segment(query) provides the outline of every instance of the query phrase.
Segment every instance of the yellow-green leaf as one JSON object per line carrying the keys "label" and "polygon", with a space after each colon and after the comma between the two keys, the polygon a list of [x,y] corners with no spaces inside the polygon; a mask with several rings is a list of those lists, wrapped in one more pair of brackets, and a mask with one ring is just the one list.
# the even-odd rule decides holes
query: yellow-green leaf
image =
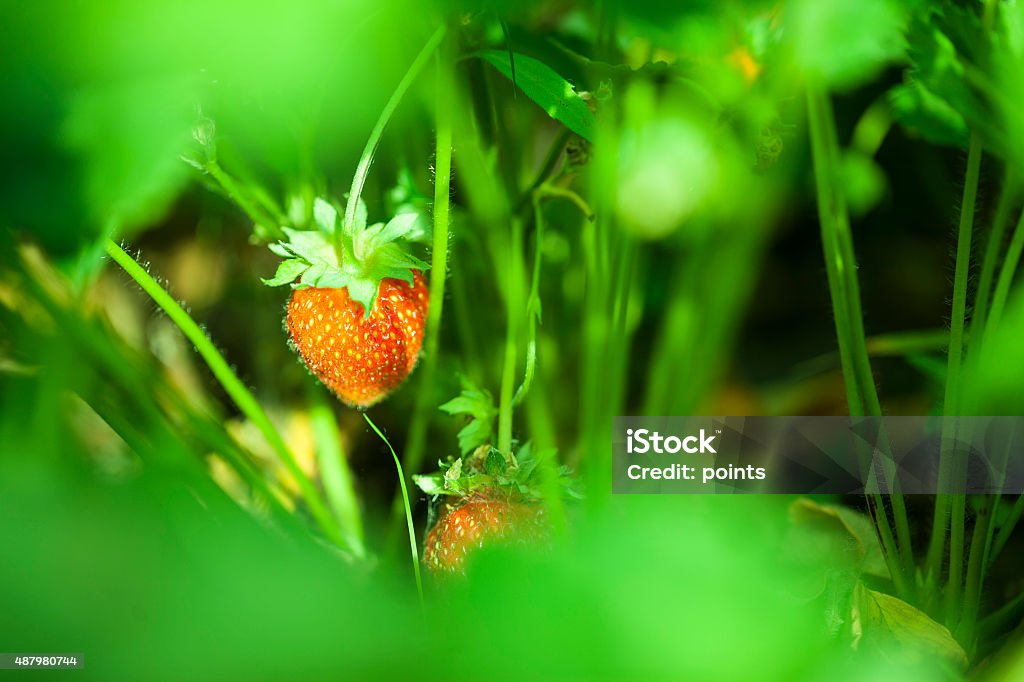
{"label": "yellow-green leaf", "polygon": [[[594,115],[585,102],[576,91],[572,84],[545,64],[531,57],[518,53],[510,55],[507,51],[491,50],[480,53],[480,57],[490,63],[503,75],[513,81],[518,88],[545,111],[548,115],[588,141],[594,142],[596,123]],[[514,78],[513,73],[512,60],[514,60]]]}
{"label": "yellow-green leaf", "polygon": [[908,659],[941,658],[961,668],[965,668],[969,662],[966,653],[947,628],[932,619],[925,613],[896,597],[869,589],[862,584],[858,584],[855,597],[854,618],[855,641],[858,646],[867,646],[880,648],[888,654]]}

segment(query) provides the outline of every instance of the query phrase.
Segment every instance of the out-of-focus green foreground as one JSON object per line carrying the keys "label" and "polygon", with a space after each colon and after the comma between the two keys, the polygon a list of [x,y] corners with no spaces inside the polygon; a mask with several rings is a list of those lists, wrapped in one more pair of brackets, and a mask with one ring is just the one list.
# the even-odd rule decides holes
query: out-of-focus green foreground
{"label": "out-of-focus green foreground", "polygon": [[[1017,497],[870,500],[773,496],[612,496],[611,417],[632,414],[1024,414],[1024,299],[1016,272],[1024,244],[1024,7],[1012,1],[754,0],[743,2],[450,3],[178,1],[0,4],[0,576],[0,652],[83,653],[85,669],[0,675],[113,679],[581,679],[816,681],[1024,679],[1024,545]],[[321,196],[342,208],[371,130],[421,49],[445,25],[448,29],[386,124],[362,194],[373,223],[416,210],[441,238],[417,247],[446,292],[417,370],[392,397],[369,411],[411,476],[459,454],[466,420],[437,409],[465,389],[487,397],[474,425],[502,451],[530,442],[537,453],[553,535],[539,547],[487,547],[472,557],[465,578],[432,580],[417,595],[392,455],[356,411],[342,405],[300,365],[281,326],[287,291],[263,286],[278,262],[266,247],[284,227],[309,227]],[[414,493],[412,517],[421,543],[431,501]],[[554,476],[562,465],[577,478],[579,496],[563,496]]]}

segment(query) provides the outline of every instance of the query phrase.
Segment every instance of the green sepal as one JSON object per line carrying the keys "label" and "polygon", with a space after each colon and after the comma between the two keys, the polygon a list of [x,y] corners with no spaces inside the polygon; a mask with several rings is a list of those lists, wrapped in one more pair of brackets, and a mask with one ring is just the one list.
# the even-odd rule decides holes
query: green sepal
{"label": "green sepal", "polygon": [[379,289],[380,280],[356,279],[351,279],[347,285],[348,293],[350,298],[363,306],[364,312],[364,319],[369,317]]}
{"label": "green sepal", "polygon": [[444,481],[444,475],[440,472],[435,472],[430,474],[417,474],[412,476],[413,481],[425,494],[433,496],[444,494],[453,494],[445,488]]}
{"label": "green sepal", "polygon": [[[488,444],[476,448],[471,454],[438,462],[439,471],[414,478],[421,489],[428,494],[436,497],[442,495],[465,497],[479,493],[504,495],[510,498],[525,500],[541,500],[544,496],[544,486],[540,481],[539,461],[557,462],[557,450],[553,448],[536,449],[529,443],[520,445],[514,453],[507,456]],[[579,484],[567,467],[559,466],[557,470],[557,486],[560,495],[568,499],[583,499]]]}
{"label": "green sepal", "polygon": [[300,230],[282,227],[286,239],[269,246],[271,252],[285,259],[273,278],[263,281],[271,287],[290,283],[295,288],[346,288],[351,299],[363,306],[365,319],[371,314],[382,279],[397,279],[411,286],[415,280],[413,270],[428,270],[429,264],[407,253],[397,242],[422,233],[422,215],[403,211],[387,222],[367,227],[367,208],[360,200],[352,224],[342,226],[342,212],[329,201],[319,198],[313,204],[313,220],[316,230]]}
{"label": "green sepal", "polygon": [[288,238],[288,242],[280,242],[292,256],[306,261],[312,265],[320,265],[332,267],[339,267],[337,252],[327,235],[317,231],[294,230],[289,228],[282,228]]}
{"label": "green sepal", "polygon": [[264,284],[268,286],[275,287],[291,283],[299,277],[310,268],[310,264],[299,259],[290,259],[281,262],[274,276],[269,279],[260,278]]}
{"label": "green sepal", "polygon": [[336,233],[339,220],[339,214],[337,209],[329,202],[321,198],[317,198],[314,202],[313,211],[314,222],[321,232],[325,234],[332,235]]}
{"label": "green sepal", "polygon": [[499,476],[505,473],[508,463],[504,457],[496,449],[490,449],[484,461],[484,469],[489,476]]}

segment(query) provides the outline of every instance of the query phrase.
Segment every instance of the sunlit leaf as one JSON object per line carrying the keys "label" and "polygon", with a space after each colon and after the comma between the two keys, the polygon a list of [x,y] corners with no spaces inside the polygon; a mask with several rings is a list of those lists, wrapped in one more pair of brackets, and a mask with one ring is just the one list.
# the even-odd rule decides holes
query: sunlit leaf
{"label": "sunlit leaf", "polygon": [[[518,88],[545,111],[552,118],[562,123],[571,130],[589,141],[593,141],[595,137],[596,119],[584,100],[580,97],[573,85],[543,63],[529,56],[513,52],[512,57],[515,61],[515,83]],[[513,79],[513,69],[509,53],[505,51],[492,50],[480,53],[480,56],[491,64],[507,78]]]}

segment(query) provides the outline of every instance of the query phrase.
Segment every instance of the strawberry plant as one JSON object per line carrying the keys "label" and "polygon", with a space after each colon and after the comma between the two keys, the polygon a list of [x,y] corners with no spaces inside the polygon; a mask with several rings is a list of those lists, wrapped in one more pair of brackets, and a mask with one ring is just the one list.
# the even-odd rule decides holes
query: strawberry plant
{"label": "strawberry plant", "polygon": [[[3,8],[0,212],[0,606],[0,653],[81,653],[80,678],[354,678],[843,680],[904,679],[1010,682],[1024,677],[1024,497],[1016,474],[1023,452],[965,452],[977,416],[1024,417],[1024,202],[1024,8],[1010,0],[747,0],[725,3],[460,3],[186,2],[114,2],[88,10],[45,2]],[[857,426],[900,414],[936,417],[928,494],[910,494],[884,465],[863,494],[741,495],[613,495],[618,416],[688,416],[849,416]],[[422,665],[452,649],[453,624],[472,640],[441,665]],[[964,483],[1006,470],[997,486],[968,488]]]}

